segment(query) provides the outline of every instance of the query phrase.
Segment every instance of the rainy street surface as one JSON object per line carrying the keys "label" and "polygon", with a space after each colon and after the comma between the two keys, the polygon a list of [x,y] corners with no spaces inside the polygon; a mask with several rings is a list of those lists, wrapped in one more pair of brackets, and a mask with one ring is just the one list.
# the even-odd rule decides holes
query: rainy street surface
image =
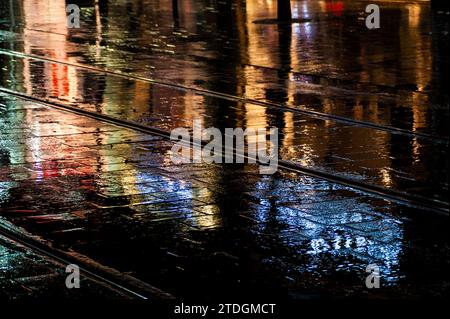
{"label": "rainy street surface", "polygon": [[[132,0],[109,1],[7,0],[0,2],[0,301],[73,300],[139,300],[143,302],[166,300],[204,304],[227,301],[276,303],[326,299],[393,300],[441,299],[448,296],[449,241],[448,164],[449,122],[448,73],[448,12],[430,7],[430,1],[291,0],[292,23],[277,22],[277,0],[196,1]],[[193,120],[201,120],[205,128],[278,128],[279,168],[274,174],[260,174],[258,163],[174,163],[171,159],[173,141],[168,137],[175,128],[193,129]],[[380,5],[381,28],[369,30],[365,24],[365,7],[372,2]],[[80,27],[68,28],[66,7],[70,2],[80,6]],[[68,288],[66,265],[78,265],[81,277],[80,287]],[[379,268],[379,287],[367,286],[370,265]]]}

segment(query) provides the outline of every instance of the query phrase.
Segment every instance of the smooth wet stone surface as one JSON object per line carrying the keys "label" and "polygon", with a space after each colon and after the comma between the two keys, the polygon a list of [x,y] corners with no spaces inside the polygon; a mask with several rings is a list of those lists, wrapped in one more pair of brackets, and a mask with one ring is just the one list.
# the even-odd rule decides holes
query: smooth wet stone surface
{"label": "smooth wet stone surface", "polygon": [[[273,23],[258,23],[276,13],[276,6],[249,1],[245,8],[240,5],[232,6],[227,14],[225,8],[186,2],[183,6],[183,22],[173,23],[171,2],[151,1],[145,5],[131,2],[129,6],[107,2],[83,12],[81,29],[67,29],[55,18],[42,23],[42,17],[61,17],[62,6],[41,5],[40,10],[31,10],[33,2],[23,1],[26,14],[6,18],[0,36],[3,41],[0,53],[4,66],[1,70],[3,87],[61,103],[167,130],[179,127],[192,127],[192,119],[201,119],[205,126],[254,128],[275,127],[279,129],[279,152],[282,159],[346,178],[448,203],[448,96],[445,92],[448,82],[448,55],[448,27],[441,13],[431,12],[429,6],[421,2],[383,4],[383,28],[371,32],[364,26],[364,1],[343,1],[341,9],[309,1],[293,1],[293,17],[307,15],[311,22],[295,23],[289,29]],[[321,118],[298,112],[299,110],[319,112]],[[214,96],[207,92],[227,94],[227,98]],[[237,24],[225,27],[229,18]],[[188,90],[162,84],[176,84]],[[350,121],[337,121],[335,115]]]}
{"label": "smooth wet stone surface", "polygon": [[[41,2],[20,0],[0,5],[0,87],[35,97],[164,130],[192,126],[192,120],[201,119],[206,127],[279,128],[279,158],[314,169],[370,184],[448,203],[448,93],[443,89],[448,83],[448,22],[422,2],[383,4],[381,30],[368,31],[364,25],[366,1],[342,1],[342,10],[324,1],[292,1],[294,17],[309,19],[286,28],[270,21],[276,14],[275,1],[247,1],[244,9],[241,1],[229,8],[203,1],[180,1],[180,18],[173,20],[171,1],[100,1],[100,5],[83,8],[81,29],[66,29],[64,1]],[[148,283],[179,298],[198,300],[221,300],[230,295],[240,299],[262,297],[294,300],[324,297],[393,298],[443,297],[449,292],[447,271],[449,264],[448,217],[392,202],[348,187],[281,169],[273,175],[261,175],[254,164],[173,164],[170,159],[171,140],[67,112],[0,92],[0,218],[52,243],[58,249],[73,251]],[[0,295],[2,299],[50,298],[61,293],[59,279],[64,275],[44,258],[0,240]],[[381,267],[381,290],[365,288],[366,266],[374,263]],[[74,298],[116,298],[115,293],[93,286]],[[23,285],[19,279],[31,277],[31,284]],[[63,298],[72,298],[66,290]]]}
{"label": "smooth wet stone surface", "polygon": [[[158,287],[176,296],[190,298],[219,298],[230,293],[240,296],[263,294],[295,299],[312,291],[320,295],[367,297],[397,297],[442,295],[444,288],[440,276],[448,264],[448,244],[445,235],[445,217],[398,205],[345,187],[302,175],[280,171],[273,175],[259,175],[257,165],[247,164],[213,165],[199,164],[185,164],[177,166],[167,160],[170,142],[154,136],[141,134],[95,120],[44,107],[38,109],[32,108],[34,103],[15,100],[14,104],[29,114],[16,122],[17,126],[31,127],[25,121],[53,117],[51,125],[41,122],[38,141],[42,147],[36,148],[36,133],[26,137],[10,134],[11,138],[21,139],[22,143],[3,148],[11,164],[2,166],[1,217],[49,241],[63,250],[73,250]],[[372,262],[382,268],[383,290],[371,293],[364,287],[365,267]],[[432,274],[420,267],[427,267],[429,259],[436,268]],[[130,142],[123,141],[124,136],[134,137]]]}

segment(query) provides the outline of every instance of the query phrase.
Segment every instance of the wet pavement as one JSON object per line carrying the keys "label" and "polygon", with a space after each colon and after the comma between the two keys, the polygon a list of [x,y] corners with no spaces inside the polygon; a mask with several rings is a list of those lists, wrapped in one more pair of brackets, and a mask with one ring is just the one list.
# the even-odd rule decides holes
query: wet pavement
{"label": "wet pavement", "polygon": [[[446,196],[448,189],[448,97],[444,94],[446,60],[439,65],[429,55],[434,43],[442,46],[449,39],[442,33],[432,32],[434,20],[439,27],[439,18],[433,20],[428,6],[417,3],[386,8],[386,27],[372,33],[367,30],[356,32],[365,26],[355,11],[359,6],[352,2],[347,12],[340,17],[316,6],[315,2],[297,2],[295,13],[305,8],[312,21],[305,24],[293,24],[289,31],[263,19],[275,14],[268,8],[255,9],[250,1],[245,11],[233,7],[232,14],[236,15],[245,30],[222,30],[220,26],[221,14],[216,10],[201,12],[199,5],[187,8],[186,16],[202,25],[209,19],[216,19],[218,24],[214,30],[193,27],[187,22],[178,32],[164,14],[171,13],[171,7],[164,1],[158,11],[166,26],[156,18],[143,19],[154,6],[134,7],[131,2],[126,10],[130,11],[129,28],[121,31],[124,7],[108,3],[104,9],[95,7],[80,29],[69,29],[56,21],[44,21],[32,10],[23,17],[24,21],[16,20],[10,31],[2,33],[4,49],[0,54],[5,61],[3,86],[21,92],[66,103],[75,103],[78,107],[169,130],[179,126],[192,127],[192,119],[202,119],[205,126],[224,127],[279,127],[280,158],[322,171],[340,175],[346,178],[397,190],[448,204]],[[345,58],[327,57],[327,62],[340,61],[345,65],[327,65],[322,55],[329,54],[329,45],[340,49]],[[358,54],[369,51],[357,67],[349,51]],[[409,19],[407,26],[392,24],[396,15]],[[56,6],[42,8],[48,15],[61,16]],[[399,38],[406,43],[401,49],[391,44]],[[338,39],[324,43],[322,35],[329,37],[338,34]],[[215,43],[224,38],[229,45],[224,48]],[[100,27],[94,18],[104,21]],[[395,30],[399,37],[389,36]],[[24,75],[10,77],[15,72]],[[239,35],[244,43],[239,46]],[[310,56],[303,57],[305,49]],[[429,72],[439,67],[439,72]]]}
{"label": "wet pavement", "polygon": [[[67,29],[64,3],[23,0],[0,6],[0,87],[0,217],[63,251],[72,251],[156,287],[176,297],[197,300],[221,300],[230,294],[240,299],[266,297],[288,300],[316,299],[321,297],[396,298],[442,297],[449,292],[446,271],[449,263],[448,224],[448,93],[443,89],[448,83],[448,26],[444,13],[431,12],[427,2],[382,3],[382,28],[373,32],[364,28],[364,1],[292,1],[293,15],[306,21],[287,26],[275,23],[276,5],[273,1],[238,1],[232,5],[181,1],[178,16],[174,16],[170,1],[130,1],[82,5],[81,29]],[[191,128],[193,119],[202,119],[205,127],[279,127],[280,159],[324,173],[402,193],[447,207],[447,213],[439,215],[425,207],[418,207],[282,168],[275,175],[260,175],[255,164],[173,164],[169,157],[172,142],[159,136],[50,107],[45,100],[166,131],[179,127]],[[365,288],[366,266],[373,263],[381,266],[382,290]],[[5,253],[6,270],[10,272],[14,253]]]}
{"label": "wet pavement", "polygon": [[26,248],[20,244],[0,235],[0,297],[1,301],[16,302],[33,301],[31,302],[46,301],[63,301],[67,302],[88,301],[93,299],[102,300],[125,300],[130,297],[112,288],[82,276],[80,282],[80,287],[83,286],[83,289],[68,289],[65,284],[66,276],[69,274],[64,272],[66,266]]}

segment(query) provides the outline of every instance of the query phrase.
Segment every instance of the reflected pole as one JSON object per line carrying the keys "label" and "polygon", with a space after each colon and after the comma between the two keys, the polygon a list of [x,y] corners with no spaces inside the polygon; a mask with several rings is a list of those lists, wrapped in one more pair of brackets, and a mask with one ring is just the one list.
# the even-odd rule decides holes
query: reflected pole
{"label": "reflected pole", "polygon": [[175,28],[178,28],[179,26],[179,15],[178,4],[178,0],[172,0],[172,12],[173,20]]}
{"label": "reflected pole", "polygon": [[290,1],[291,0],[277,0],[277,20],[280,22],[291,22],[292,18],[291,12]]}

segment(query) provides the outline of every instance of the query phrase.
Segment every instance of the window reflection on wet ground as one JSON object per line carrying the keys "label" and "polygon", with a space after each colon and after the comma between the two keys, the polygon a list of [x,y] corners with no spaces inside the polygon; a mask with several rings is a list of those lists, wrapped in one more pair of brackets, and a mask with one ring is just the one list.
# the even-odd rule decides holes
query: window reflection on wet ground
{"label": "window reflection on wet ground", "polygon": [[[191,127],[193,119],[202,119],[206,127],[279,127],[280,158],[315,170],[433,200],[448,206],[448,97],[442,92],[447,78],[441,53],[446,52],[440,17],[434,17],[426,2],[384,4],[382,28],[372,33],[364,29],[364,1],[292,1],[293,17],[309,20],[287,27],[271,21],[276,14],[275,1],[238,1],[228,10],[196,1],[182,1],[175,21],[170,1],[149,1],[103,2],[82,8],[81,29],[66,29],[65,1],[44,2],[25,0],[13,2],[14,8],[1,5],[0,87],[35,98],[54,102],[168,131],[177,127]],[[172,143],[160,137],[77,115],[20,98],[3,90],[0,94],[0,217],[64,250],[73,250],[180,297],[218,298],[231,293],[241,296],[275,295],[292,299],[315,298],[319,296],[386,297],[442,296],[446,288],[442,277],[448,264],[447,216],[440,216],[344,186],[282,169],[272,176],[260,175],[256,165],[171,164],[169,156]],[[364,286],[366,265],[376,262],[381,268],[383,290],[369,292]],[[12,271],[7,253],[0,268]]]}

